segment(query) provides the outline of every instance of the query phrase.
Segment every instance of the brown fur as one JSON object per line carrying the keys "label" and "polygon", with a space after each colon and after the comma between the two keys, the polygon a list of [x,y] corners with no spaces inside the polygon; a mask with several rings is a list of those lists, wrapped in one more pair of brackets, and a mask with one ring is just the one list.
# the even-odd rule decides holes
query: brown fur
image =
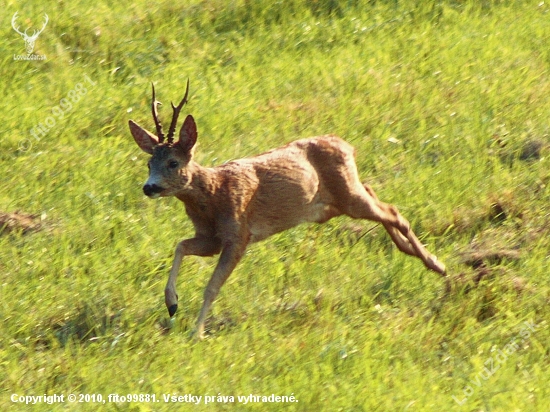
{"label": "brown fur", "polygon": [[[266,238],[304,222],[322,223],[336,216],[344,214],[353,218],[373,220],[383,225],[399,249],[405,253],[420,258],[427,267],[445,276],[445,266],[424,248],[410,228],[409,222],[401,216],[394,206],[381,202],[370,187],[360,182],[355,164],[353,147],[336,136],[325,136],[302,139],[251,158],[236,160],[214,168],[204,168],[192,160],[193,146],[196,140],[196,127],[192,117],[188,116],[183,125],[179,141],[175,143],[159,143],[154,135],[130,120],[130,129],[139,147],[151,155],[149,189],[155,185],[158,192],[151,196],[175,196],[185,204],[186,211],[196,231],[194,238],[184,240],[177,245],[174,260],[165,290],[165,302],[172,316],[177,307],[176,279],[183,257],[187,255],[210,256],[221,253],[220,259],[204,292],[204,300],[196,325],[196,332],[202,339],[206,316],[221,287],[238,263],[249,244]],[[176,162],[178,168],[170,169],[170,162]]]}

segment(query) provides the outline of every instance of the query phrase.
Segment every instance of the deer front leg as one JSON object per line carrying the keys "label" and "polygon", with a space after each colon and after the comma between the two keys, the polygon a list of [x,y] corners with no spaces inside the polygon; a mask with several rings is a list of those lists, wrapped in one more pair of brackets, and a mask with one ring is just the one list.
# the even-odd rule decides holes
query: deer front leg
{"label": "deer front leg", "polygon": [[221,247],[221,243],[218,239],[209,237],[197,237],[184,240],[178,244],[175,251],[175,255],[165,290],[165,303],[171,318],[177,311],[178,296],[176,290],[176,284],[178,273],[183,257],[187,255],[206,256],[211,256],[219,253]]}
{"label": "deer front leg", "polygon": [[212,276],[209,281],[204,292],[204,301],[198,317],[195,329],[193,332],[199,339],[204,339],[204,327],[207,315],[210,309],[222,286],[234,269],[242,257],[248,242],[243,239],[236,241],[226,242],[223,247],[220,258]]}

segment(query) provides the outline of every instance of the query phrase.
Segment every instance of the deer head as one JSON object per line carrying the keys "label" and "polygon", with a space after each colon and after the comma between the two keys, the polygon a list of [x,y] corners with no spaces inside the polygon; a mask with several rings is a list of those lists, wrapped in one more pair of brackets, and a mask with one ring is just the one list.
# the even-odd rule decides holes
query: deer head
{"label": "deer head", "polygon": [[23,32],[20,31],[18,26],[16,26],[16,20],[18,16],[18,11],[13,16],[11,21],[13,29],[22,36],[25,42],[26,51],[29,55],[33,52],[36,40],[41,32],[44,30],[49,20],[48,15],[44,13],[45,20],[41,29],[37,31],[38,30],[33,30],[33,35],[27,35],[28,28]]}
{"label": "deer head", "polygon": [[173,114],[166,141],[158,115],[158,107],[161,103],[156,100],[154,85],[152,85],[152,113],[156,128],[156,135],[143,128],[133,121],[129,120],[130,130],[138,146],[145,152],[152,156],[148,163],[149,171],[149,176],[143,188],[144,194],[151,198],[173,195],[190,182],[191,174],[187,167],[191,161],[194,147],[197,137],[197,130],[195,122],[191,115],[187,116],[180,131],[178,141],[174,143],[174,135],[181,109],[187,102],[189,87],[188,79],[185,95],[177,107],[172,104]]}

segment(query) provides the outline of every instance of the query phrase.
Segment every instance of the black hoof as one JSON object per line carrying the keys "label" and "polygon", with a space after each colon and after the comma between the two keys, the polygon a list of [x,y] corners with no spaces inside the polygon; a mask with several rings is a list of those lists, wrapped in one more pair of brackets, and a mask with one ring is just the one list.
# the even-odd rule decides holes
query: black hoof
{"label": "black hoof", "polygon": [[168,308],[169,316],[172,317],[173,317],[177,310],[178,306],[177,304],[174,304],[169,307]]}

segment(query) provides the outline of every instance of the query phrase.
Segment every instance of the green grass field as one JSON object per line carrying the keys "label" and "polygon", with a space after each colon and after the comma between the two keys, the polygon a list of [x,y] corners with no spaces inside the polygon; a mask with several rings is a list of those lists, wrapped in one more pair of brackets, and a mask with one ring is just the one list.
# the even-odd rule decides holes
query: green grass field
{"label": "green grass field", "polygon": [[[277,2],[241,0],[130,2],[67,0],[23,3],[7,0],[0,26],[1,123],[0,156],[0,213],[5,217],[0,242],[0,410],[56,411],[60,410],[417,411],[548,411],[550,407],[549,359],[550,173],[550,5],[537,1],[344,1],[322,0]],[[180,100],[190,77],[190,103],[183,111],[194,114],[200,132],[196,159],[206,167],[258,153],[302,137],[334,133],[356,146],[359,172],[384,201],[397,205],[428,249],[445,262],[456,286],[448,299],[443,299],[443,281],[416,259],[400,254],[380,225],[338,217],[323,225],[303,225],[252,246],[219,295],[208,323],[209,337],[200,343],[188,338],[217,258],[185,257],[178,279],[179,311],[169,331],[163,293],[176,242],[193,235],[192,226],[177,199],[149,200],[140,190],[147,177],[147,158],[134,143],[127,126],[128,118],[154,130],[150,109],[150,82],[154,80],[165,125],[170,115],[169,100]],[[14,55],[26,55],[24,41],[10,25],[16,11],[21,29],[40,27],[46,12],[50,22],[36,40],[34,54],[47,56],[41,61],[14,60]],[[115,402],[108,394],[155,394],[157,402]],[[64,403],[24,405],[23,396],[64,395]],[[199,404],[164,402],[167,396],[203,396]],[[273,394],[296,402],[255,402],[249,395],[269,396]],[[68,394],[89,394],[88,402],[69,403]]]}

